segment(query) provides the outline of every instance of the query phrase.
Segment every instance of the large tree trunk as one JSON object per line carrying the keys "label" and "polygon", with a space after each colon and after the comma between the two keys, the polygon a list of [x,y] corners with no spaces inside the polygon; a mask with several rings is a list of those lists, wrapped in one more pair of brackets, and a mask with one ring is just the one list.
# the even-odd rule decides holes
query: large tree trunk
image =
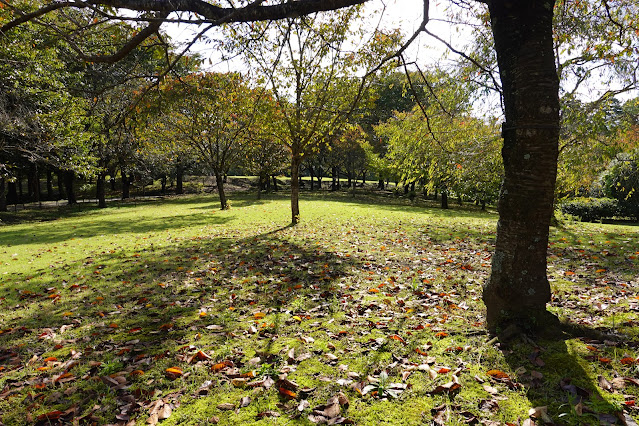
{"label": "large tree trunk", "polygon": [[294,152],[292,155],[291,164],[291,211],[292,219],[291,223],[294,225],[298,224],[300,220],[299,201],[299,191],[300,187],[299,182],[299,170],[301,162],[301,158],[299,154]]}
{"label": "large tree trunk", "polygon": [[222,210],[228,210],[229,206],[227,198],[224,189],[224,176],[222,173],[215,171],[216,184],[218,193],[220,200],[220,205]]}
{"label": "large tree trunk", "polygon": [[487,327],[493,331],[512,324],[522,324],[526,327],[540,326],[547,317],[546,304],[550,299],[550,288],[546,273],[546,260],[550,219],[552,214],[558,151],[559,119],[558,80],[553,53],[552,24],[554,0],[531,0],[516,2],[505,0],[488,1],[504,96],[505,116],[502,133],[504,144],[502,151],[505,174],[498,205],[499,215],[495,252],[493,258],[490,278],[484,286],[483,299],[487,308]]}

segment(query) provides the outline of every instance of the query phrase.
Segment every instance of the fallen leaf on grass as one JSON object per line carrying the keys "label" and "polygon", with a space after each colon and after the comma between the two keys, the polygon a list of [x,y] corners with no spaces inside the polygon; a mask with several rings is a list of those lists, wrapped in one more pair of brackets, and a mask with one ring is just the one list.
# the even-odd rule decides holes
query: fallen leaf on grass
{"label": "fallen leaf on grass", "polygon": [[507,374],[500,370],[492,369],[494,370],[490,370],[485,373],[489,376],[493,378],[500,379],[509,379],[509,377]]}
{"label": "fallen leaf on grass", "polygon": [[453,381],[451,381],[447,383],[446,384],[437,386],[436,388],[429,392],[432,395],[444,393],[451,393],[456,391],[460,389],[462,384],[458,384],[460,383]]}
{"label": "fallen leaf on grass", "polygon": [[170,367],[165,370],[166,375],[171,379],[176,379],[184,374],[182,370],[178,367]]}
{"label": "fallen leaf on grass", "polygon": [[547,408],[547,406],[541,406],[539,407],[531,408],[528,413],[531,418],[541,420],[545,423],[549,423],[552,424],[553,422],[552,418],[548,415]]}

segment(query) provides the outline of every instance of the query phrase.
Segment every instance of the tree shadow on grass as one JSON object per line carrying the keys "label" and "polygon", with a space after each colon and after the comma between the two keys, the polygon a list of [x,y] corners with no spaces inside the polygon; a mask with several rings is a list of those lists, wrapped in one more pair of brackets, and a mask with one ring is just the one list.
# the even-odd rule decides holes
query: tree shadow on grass
{"label": "tree shadow on grass", "polygon": [[[540,424],[546,423],[572,425],[625,425],[632,420],[628,413],[624,413],[623,395],[624,390],[614,386],[625,385],[622,378],[613,383],[612,377],[618,375],[616,370],[624,366],[618,363],[621,357],[615,355],[618,351],[622,351],[626,343],[623,336],[607,336],[596,329],[565,323],[557,323],[555,327],[550,327],[531,339],[523,335],[499,346],[504,358],[516,375],[515,380],[505,379],[494,379],[510,386],[517,383],[525,388],[527,397],[532,407],[538,407],[537,413],[532,416]],[[602,363],[610,373],[609,377],[596,376],[595,370],[601,370]],[[583,343],[587,344],[590,351],[584,350]],[[606,339],[615,339],[615,343]]]}
{"label": "tree shadow on grass", "polygon": [[[348,275],[355,262],[313,245],[297,244],[287,239],[283,228],[240,239],[218,237],[186,239],[162,250],[127,253],[94,252],[88,257],[34,272],[30,279],[16,274],[6,277],[1,303],[4,313],[0,321],[0,411],[9,413],[9,407],[20,416],[77,407],[78,413],[90,410],[100,399],[105,423],[115,421],[117,397],[136,398],[142,405],[150,402],[145,395],[154,390],[188,386],[165,379],[165,368],[177,366],[194,374],[187,382],[210,379],[210,366],[198,367],[187,362],[192,346],[212,356],[212,363],[230,359],[240,369],[259,351],[269,352],[275,360],[284,358],[280,351],[294,340],[300,324],[291,318],[295,315],[320,315],[334,289],[335,282]],[[100,393],[109,393],[109,374],[121,374],[128,386],[111,393],[115,400],[101,398]],[[24,395],[35,390],[41,403],[34,407]],[[57,383],[56,377],[69,373],[69,384]],[[73,355],[77,362],[64,369]],[[73,393],[59,394],[74,386]],[[131,374],[141,370],[140,378]],[[11,417],[2,419],[11,424]]]}

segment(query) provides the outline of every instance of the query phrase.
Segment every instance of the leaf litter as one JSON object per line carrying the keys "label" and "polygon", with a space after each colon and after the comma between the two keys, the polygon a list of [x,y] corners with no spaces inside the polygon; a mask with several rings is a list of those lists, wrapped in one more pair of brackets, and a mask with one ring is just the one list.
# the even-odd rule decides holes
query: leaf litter
{"label": "leaf litter", "polygon": [[[493,225],[447,221],[408,215],[397,219],[361,217],[357,222],[329,222],[324,219],[273,234],[260,234],[261,228],[217,230],[209,226],[206,237],[174,231],[148,235],[147,243],[116,242],[121,247],[113,253],[98,249],[37,274],[16,273],[2,278],[7,295],[0,301],[14,310],[0,323],[0,412],[18,403],[27,423],[67,424],[86,422],[122,424],[143,420],[149,425],[165,422],[200,399],[216,401],[203,415],[213,423],[234,418],[305,418],[315,423],[354,424],[384,400],[405,410],[414,398],[426,398],[431,407],[420,412],[436,424],[494,422],[500,400],[527,391],[532,399],[536,391],[555,392],[557,401],[507,420],[514,424],[565,420],[569,414],[579,424],[594,413],[596,420],[629,424],[635,416],[637,345],[591,340],[572,341],[573,353],[598,373],[584,382],[585,377],[558,377],[544,359],[554,356],[539,348],[528,349],[518,362],[527,366],[521,370],[503,361],[522,349],[486,345],[480,301],[481,285],[489,270]],[[617,318],[612,332],[625,332],[637,323],[637,281],[630,271],[637,261],[620,254],[639,251],[625,235],[606,245],[595,241],[603,231],[596,230],[579,242],[557,236],[550,245],[550,277],[556,289],[552,305],[580,324],[611,328],[610,320]],[[602,413],[596,401],[602,391],[622,404],[622,412]]]}

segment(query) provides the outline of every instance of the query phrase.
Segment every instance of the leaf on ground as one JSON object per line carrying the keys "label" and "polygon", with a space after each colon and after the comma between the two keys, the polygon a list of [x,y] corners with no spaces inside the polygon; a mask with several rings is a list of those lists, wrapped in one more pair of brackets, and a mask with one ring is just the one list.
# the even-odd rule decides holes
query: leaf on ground
{"label": "leaf on ground", "polygon": [[165,370],[166,376],[173,380],[178,378],[185,374],[183,373],[181,368],[177,367],[170,367]]}
{"label": "leaf on ground", "polygon": [[226,411],[233,410],[236,408],[235,404],[229,403],[220,403],[222,404],[218,404],[217,407],[219,410]]}

